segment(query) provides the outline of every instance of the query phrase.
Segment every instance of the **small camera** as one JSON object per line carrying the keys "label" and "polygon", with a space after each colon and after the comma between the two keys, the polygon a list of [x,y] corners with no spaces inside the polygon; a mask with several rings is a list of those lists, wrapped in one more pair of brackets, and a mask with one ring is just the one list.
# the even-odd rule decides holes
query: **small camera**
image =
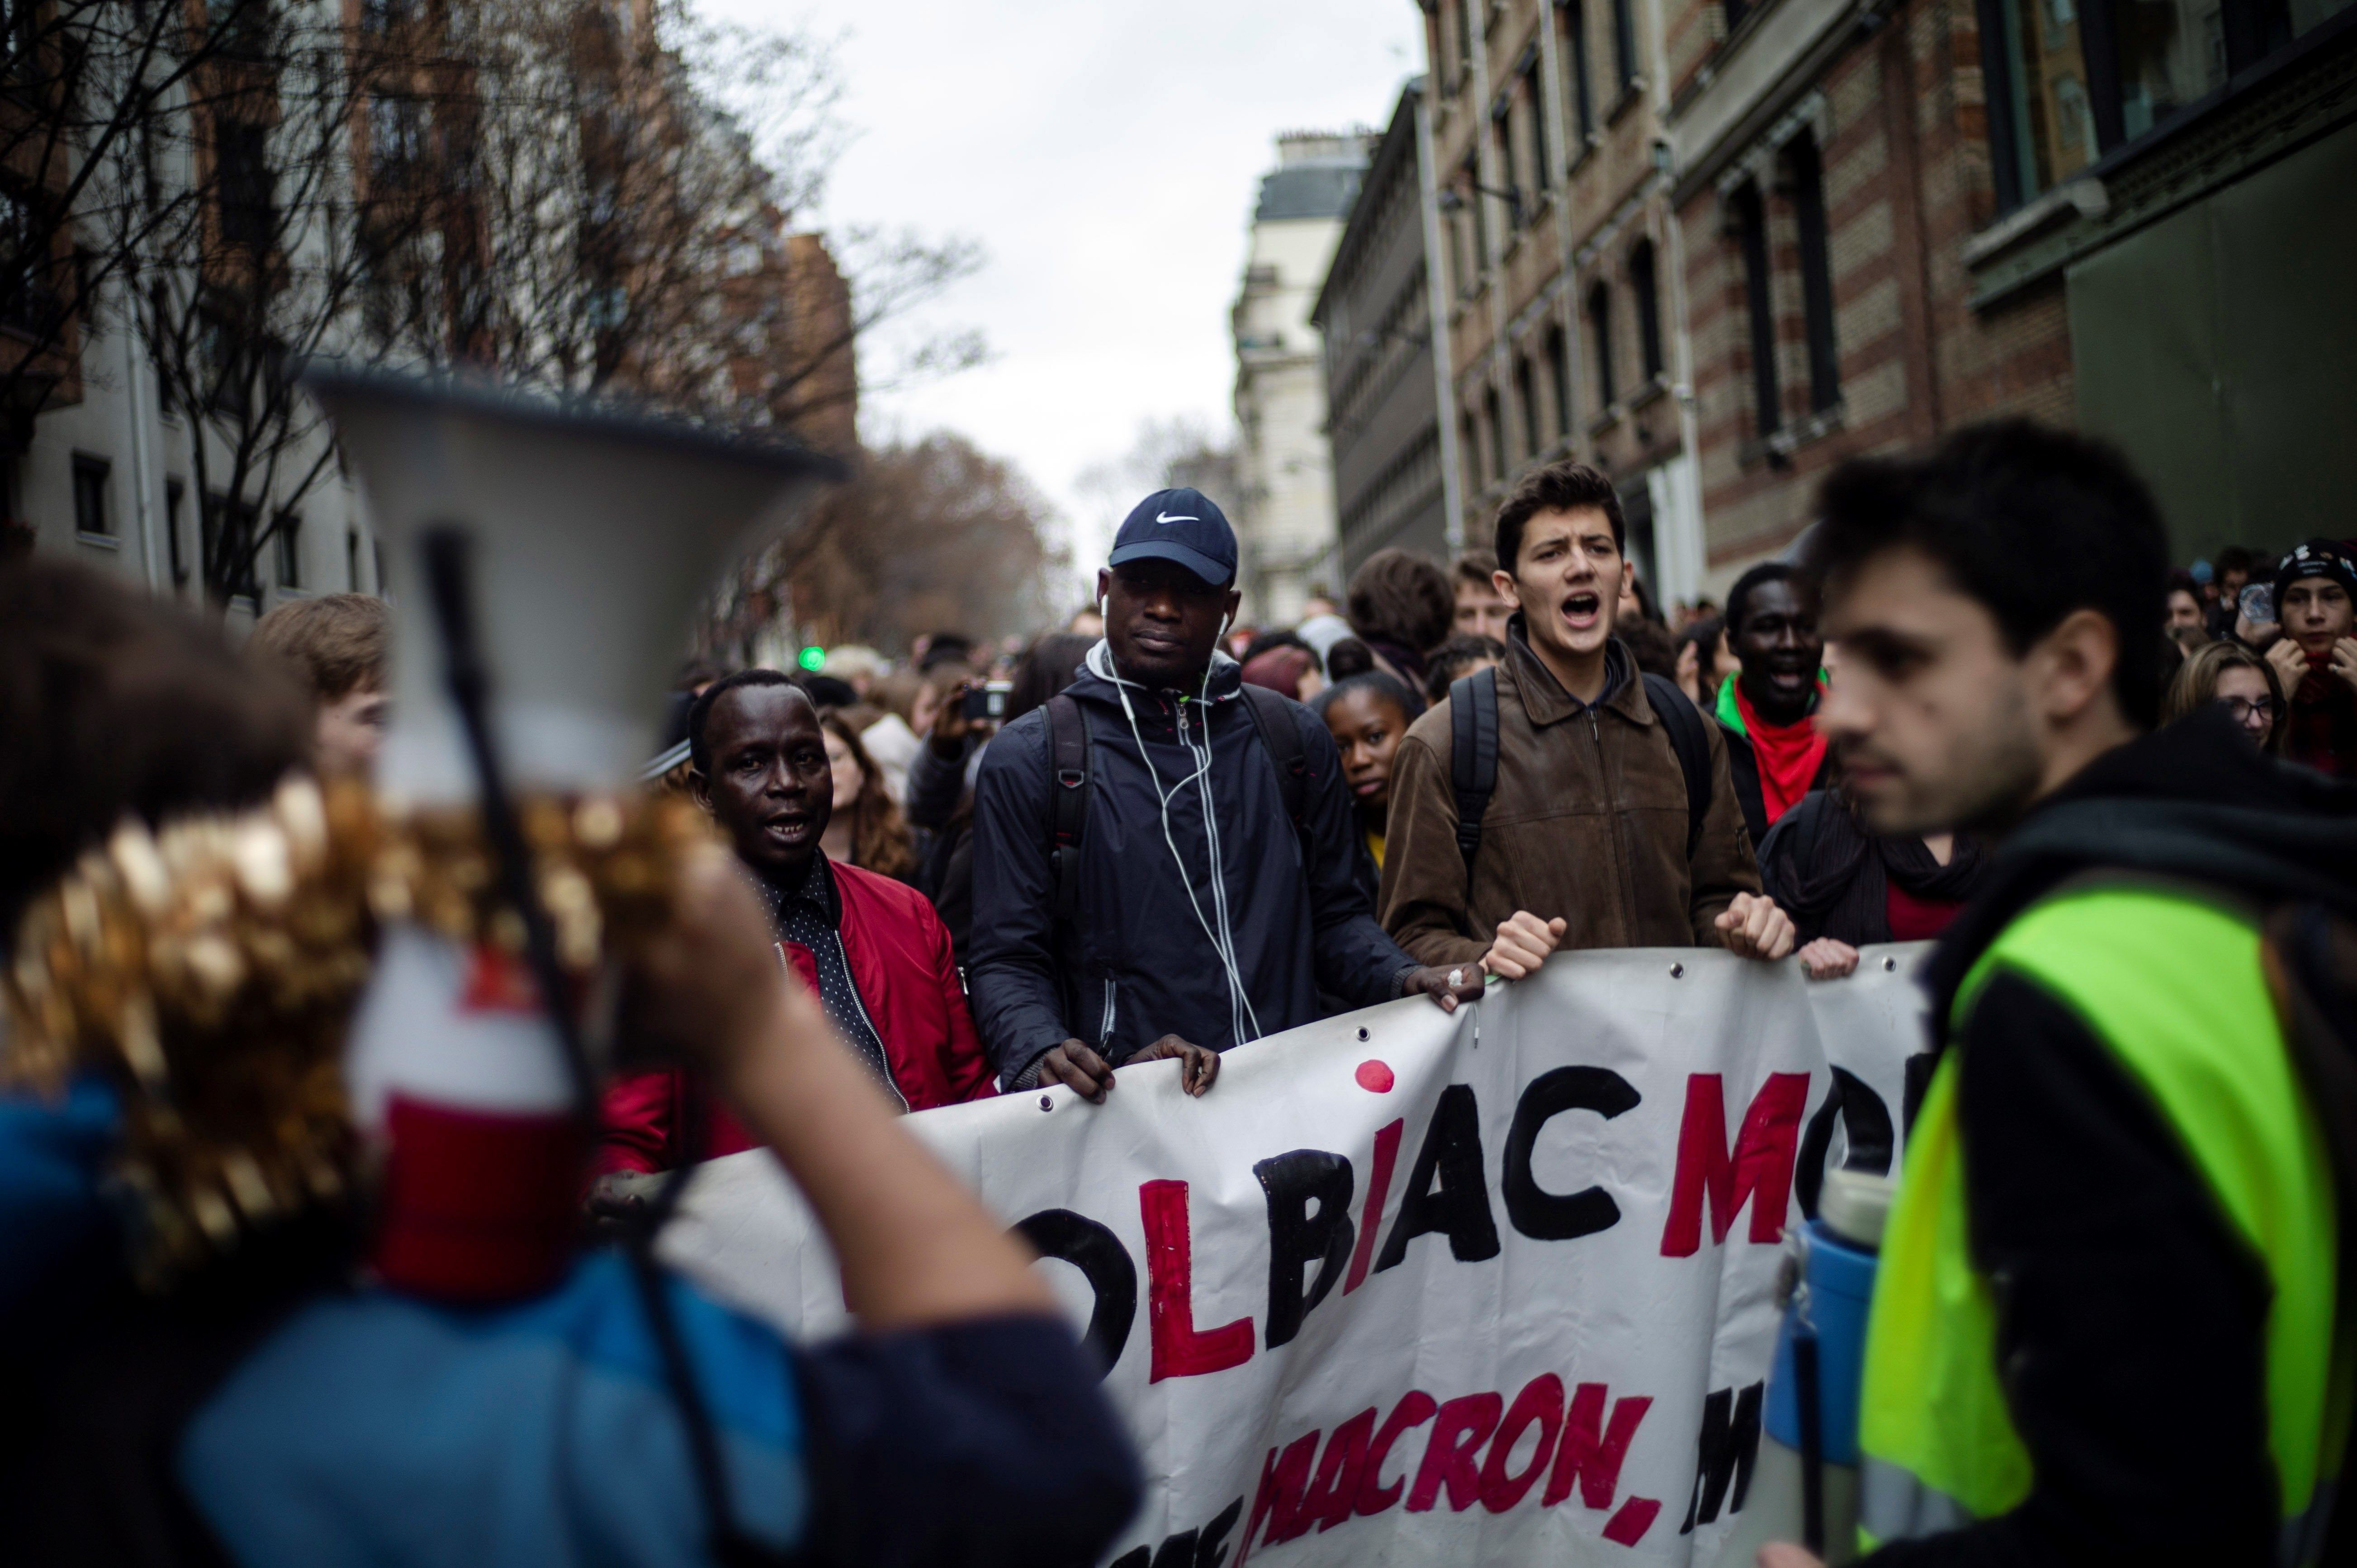
{"label": "small camera", "polygon": [[1011,682],[993,681],[967,690],[963,702],[963,714],[969,721],[1002,721],[1005,716],[1008,693],[1011,690]]}

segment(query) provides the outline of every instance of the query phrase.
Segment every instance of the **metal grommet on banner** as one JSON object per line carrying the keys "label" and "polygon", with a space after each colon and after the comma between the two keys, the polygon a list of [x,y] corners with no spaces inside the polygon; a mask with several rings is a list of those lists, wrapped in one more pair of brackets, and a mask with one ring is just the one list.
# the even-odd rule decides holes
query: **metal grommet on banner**
{"label": "metal grommet on banner", "polygon": [[1053,1107],[1052,1097],[1044,1093],[1039,1099],[1039,1109],[1044,1112],[1051,1112]]}
{"label": "metal grommet on banner", "polygon": [[1895,972],[1898,966],[1895,958],[1886,956],[1883,966],[1887,972]]}
{"label": "metal grommet on banner", "polygon": [[1683,978],[1684,970],[1683,963],[1674,962],[1670,967],[1669,973],[1673,979]]}
{"label": "metal grommet on banner", "polygon": [[1357,1038],[1362,1042],[1368,1041],[1371,1037],[1370,1030],[1364,1026],[1361,1026],[1357,1032]]}

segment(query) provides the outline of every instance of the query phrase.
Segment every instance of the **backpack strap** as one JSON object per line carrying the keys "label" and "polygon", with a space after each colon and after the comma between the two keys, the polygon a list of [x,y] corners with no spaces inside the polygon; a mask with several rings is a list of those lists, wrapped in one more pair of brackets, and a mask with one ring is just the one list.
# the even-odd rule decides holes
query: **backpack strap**
{"label": "backpack strap", "polygon": [[1687,854],[1690,860],[1699,843],[1712,796],[1712,774],[1704,721],[1691,702],[1672,680],[1656,673],[1644,672],[1642,676],[1650,705],[1662,722],[1681,768],[1686,788],[1688,812]]}
{"label": "backpack strap", "polygon": [[1071,923],[1078,915],[1081,849],[1089,794],[1090,745],[1085,718],[1072,697],[1059,693],[1045,703],[1049,741],[1050,785],[1050,822],[1049,856],[1054,883],[1054,915],[1059,922]]}
{"label": "backpack strap", "polygon": [[1278,693],[1248,683],[1241,687],[1241,695],[1275,768],[1289,822],[1303,843],[1305,865],[1308,858],[1307,822],[1308,763],[1299,728],[1290,710],[1297,705]]}
{"label": "backpack strap", "polygon": [[1457,679],[1449,688],[1452,737],[1451,780],[1458,813],[1457,841],[1466,867],[1469,886],[1481,839],[1483,816],[1495,789],[1499,746],[1499,715],[1495,666]]}

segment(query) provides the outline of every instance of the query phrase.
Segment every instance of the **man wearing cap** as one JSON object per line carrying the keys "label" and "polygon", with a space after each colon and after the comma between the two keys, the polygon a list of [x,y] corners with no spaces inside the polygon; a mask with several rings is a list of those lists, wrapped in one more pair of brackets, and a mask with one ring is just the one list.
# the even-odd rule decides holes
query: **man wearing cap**
{"label": "man wearing cap", "polygon": [[2318,537],[2301,544],[2282,558],[2275,575],[2275,597],[2281,637],[2266,650],[2287,694],[2283,754],[2289,759],[2339,779],[2357,779],[2357,636],[2352,636],[2352,618],[2357,617],[2357,563],[2344,545]]}
{"label": "man wearing cap", "polygon": [[969,988],[983,1042],[1009,1089],[1059,1081],[1100,1102],[1124,1062],[1179,1055],[1189,1090],[1209,1087],[1222,1049],[1318,1018],[1320,993],[1353,1007],[1423,993],[1447,1009],[1480,994],[1479,972],[1421,967],[1383,933],[1353,875],[1357,827],[1328,729],[1301,705],[1242,682],[1239,666],[1217,647],[1239,604],[1236,539],[1219,506],[1193,489],[1172,489],[1146,497],[1124,521],[1097,586],[1106,632],[1062,694],[1007,725],[985,757],[974,792],[975,918]]}

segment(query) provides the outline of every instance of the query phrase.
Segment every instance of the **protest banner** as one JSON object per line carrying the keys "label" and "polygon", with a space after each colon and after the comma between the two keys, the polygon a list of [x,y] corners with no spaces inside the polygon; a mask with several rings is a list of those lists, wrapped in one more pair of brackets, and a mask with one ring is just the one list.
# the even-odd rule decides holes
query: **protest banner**
{"label": "protest banner", "polygon": [[[1230,1051],[1208,1096],[1185,1097],[1173,1061],[1125,1070],[1102,1107],[1059,1088],[922,1113],[908,1124],[1035,1247],[1107,1366],[1105,1388],[1135,1434],[1148,1478],[1146,1504],[1109,1561],[1122,1568],[1243,1568],[1243,1564],[1692,1563],[1708,1568],[1746,1498],[1776,1322],[1773,1294],[1783,1229],[1810,1208],[1829,1164],[1890,1169],[1928,1066],[1912,947],[1867,948],[1856,976],[1828,983],[1712,950],[1642,950],[1566,954],[1452,1016],[1416,998],[1329,1020]],[[700,1174],[665,1241],[666,1254],[725,1295],[806,1338],[848,1325],[829,1251],[770,1155],[722,1159]]]}

